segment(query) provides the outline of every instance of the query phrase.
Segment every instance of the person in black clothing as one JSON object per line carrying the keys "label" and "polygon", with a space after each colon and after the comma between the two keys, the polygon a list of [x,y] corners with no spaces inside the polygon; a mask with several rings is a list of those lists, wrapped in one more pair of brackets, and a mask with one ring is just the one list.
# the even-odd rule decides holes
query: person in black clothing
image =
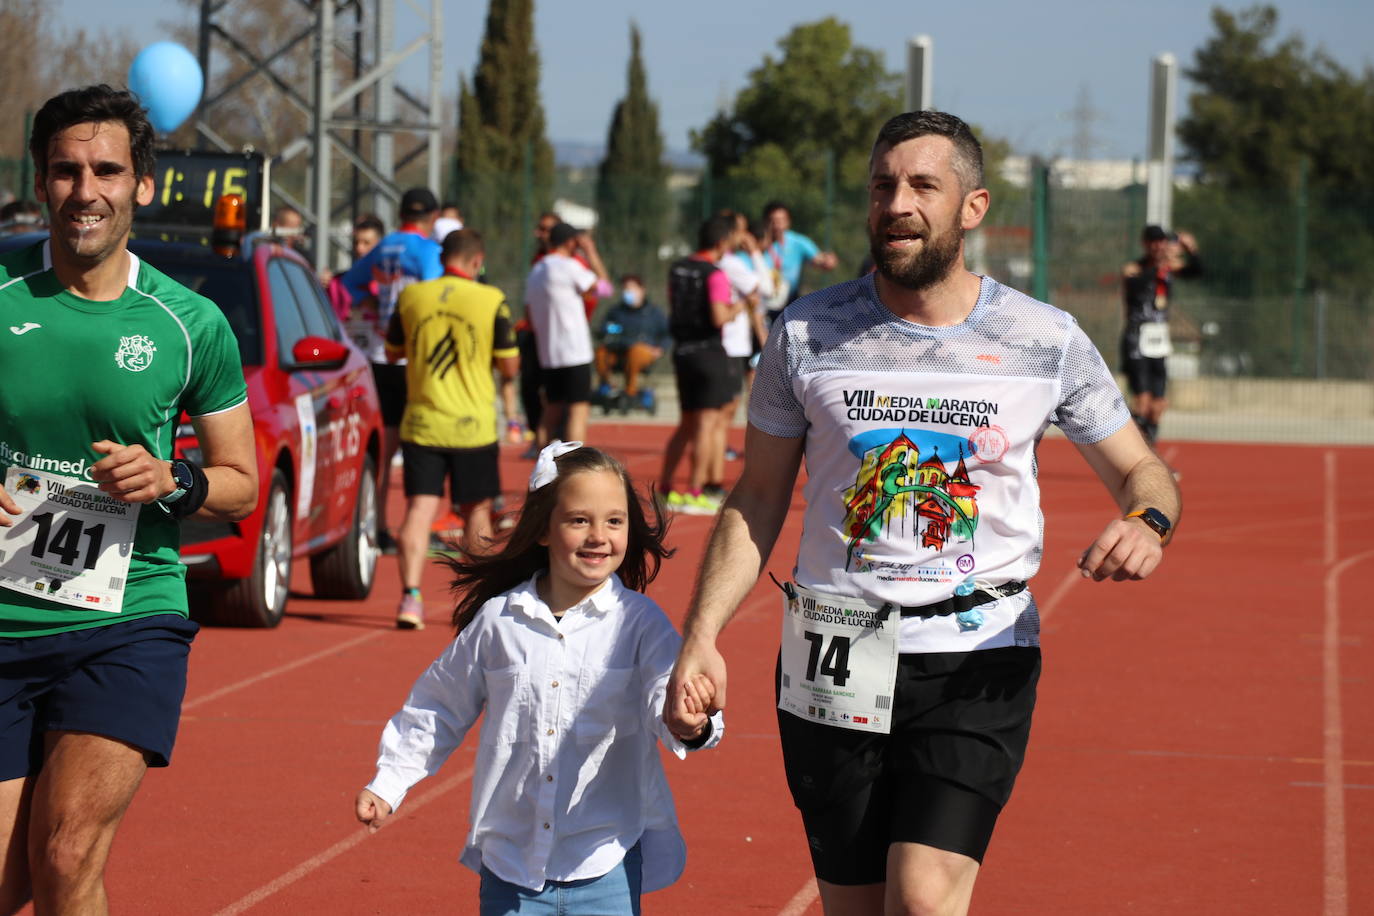
{"label": "person in black clothing", "polygon": [[[718,409],[738,395],[739,380],[729,372],[729,359],[722,344],[721,328],[743,310],[744,300],[734,301],[727,275],[716,265],[733,244],[736,228],[733,215],[719,213],[701,224],[696,252],[673,263],[668,274],[669,325],[674,342],[673,362],[681,411],[680,423],[665,448],[659,486],[670,510],[702,515],[716,514],[721,500],[702,494],[710,464],[707,456],[712,447],[724,448],[724,437],[717,435],[716,424],[725,422]],[[692,447],[691,476],[687,491],[674,490],[672,478],[689,442]]]}
{"label": "person in black clothing", "polygon": [[611,373],[618,368],[625,374],[624,403],[633,404],[652,411],[654,404],[652,388],[640,389],[640,375],[659,359],[671,343],[667,318],[660,309],[647,301],[646,292],[641,278],[631,274],[621,278],[621,300],[607,312],[597,331],[599,342],[594,355],[599,384],[597,398],[610,405],[614,390],[611,381]]}
{"label": "person in black clothing", "polygon": [[1131,395],[1130,411],[1149,442],[1154,443],[1160,421],[1168,405],[1166,394],[1167,375],[1166,358],[1171,352],[1168,323],[1173,277],[1195,277],[1202,273],[1195,238],[1188,232],[1170,233],[1157,225],[1147,225],[1142,232],[1143,256],[1123,266],[1122,275],[1125,322],[1121,340],[1121,363]]}

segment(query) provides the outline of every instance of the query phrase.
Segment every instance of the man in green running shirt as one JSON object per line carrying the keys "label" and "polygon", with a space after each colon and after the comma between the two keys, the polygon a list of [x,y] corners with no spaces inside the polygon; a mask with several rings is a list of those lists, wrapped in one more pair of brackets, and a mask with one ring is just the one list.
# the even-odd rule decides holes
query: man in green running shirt
{"label": "man in green running shirt", "polygon": [[[148,766],[166,766],[176,733],[195,624],[189,621],[177,523],[182,517],[239,521],[251,511],[259,495],[251,418],[234,336],[219,308],[142,262],[126,249],[134,210],[153,200],[153,130],[135,96],[101,85],[62,93],[46,102],[35,118],[31,140],[37,198],[48,207],[50,239],[0,258],[0,691],[0,913],[13,913],[32,898],[37,912],[106,913],[103,871],[116,830]],[[191,415],[204,452],[204,467],[172,458],[175,429],[182,409]]]}

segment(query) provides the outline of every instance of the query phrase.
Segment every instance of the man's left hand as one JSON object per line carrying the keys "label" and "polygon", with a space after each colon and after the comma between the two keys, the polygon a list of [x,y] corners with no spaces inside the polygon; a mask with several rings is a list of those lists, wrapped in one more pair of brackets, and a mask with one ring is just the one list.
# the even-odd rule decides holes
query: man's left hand
{"label": "man's left hand", "polygon": [[1080,559],[1077,564],[1083,577],[1099,581],[1110,578],[1116,581],[1138,580],[1148,577],[1162,561],[1163,545],[1158,534],[1137,518],[1113,520]]}
{"label": "man's left hand", "polygon": [[95,451],[106,456],[92,466],[92,476],[100,490],[121,501],[131,503],[149,503],[176,490],[168,461],[154,457],[140,444],[127,446],[108,440],[101,440],[91,445]]}

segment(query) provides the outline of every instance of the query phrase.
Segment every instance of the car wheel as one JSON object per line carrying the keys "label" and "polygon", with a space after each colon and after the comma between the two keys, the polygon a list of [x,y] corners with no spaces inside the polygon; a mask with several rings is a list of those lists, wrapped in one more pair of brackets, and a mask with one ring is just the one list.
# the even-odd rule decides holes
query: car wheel
{"label": "car wheel", "polygon": [[365,455],[351,526],[344,538],[329,548],[311,557],[311,575],[316,597],[328,599],[364,599],[370,594],[380,551],[377,535],[376,465],[371,455]]}
{"label": "car wheel", "polygon": [[283,617],[289,591],[293,544],[292,539],[293,522],[288,488],[281,470],[273,470],[263,522],[250,576],[230,583],[210,595],[212,606],[211,622],[231,626],[269,628],[277,626]]}

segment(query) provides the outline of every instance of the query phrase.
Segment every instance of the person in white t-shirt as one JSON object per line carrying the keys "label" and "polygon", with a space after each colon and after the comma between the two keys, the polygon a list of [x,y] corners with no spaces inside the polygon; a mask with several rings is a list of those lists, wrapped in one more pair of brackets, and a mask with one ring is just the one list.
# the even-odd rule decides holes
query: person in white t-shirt
{"label": "person in white t-shirt", "polygon": [[802,817],[825,912],[967,912],[982,858],[1023,760],[1040,668],[1039,617],[1026,582],[1038,569],[1043,547],[1036,465],[1037,444],[1052,422],[1074,443],[1120,508],[1078,560],[1080,574],[1094,581],[1143,579],[1156,571],[1182,507],[1174,478],[1138,433],[1106,363],[1070,315],[964,268],[964,233],[979,226],[989,206],[980,145],[964,121],[942,112],[922,111],[895,116],[879,132],[870,160],[868,232],[877,272],[799,299],[772,326],[751,393],[744,468],[712,535],[684,625],[684,645],[670,683],[667,722],[677,723],[685,686],[705,673],[714,684],[714,708],[726,706],[726,667],[716,639],[765,567],[789,509],[800,465],[805,460],[804,520],[793,580],[786,584],[778,680],[778,721],[788,784]]}
{"label": "person in white t-shirt", "polygon": [[[762,301],[771,279],[760,250],[749,230],[747,217],[740,213],[734,213],[736,228],[732,250],[721,258],[719,265],[728,278],[734,299],[741,304],[741,312],[722,327],[722,344],[729,359],[731,376],[737,392],[748,390],[751,374],[750,362],[755,350],[755,341],[766,342],[767,328]],[[729,452],[727,440],[729,427],[733,422],[740,402],[737,396],[721,408],[721,419],[718,425],[720,448],[712,452],[712,467],[706,490],[718,494],[723,499],[724,466]]]}
{"label": "person in white t-shirt", "polygon": [[[582,296],[595,290],[599,281],[609,281],[592,239],[566,223],[558,223],[549,232],[550,250],[531,269],[526,285],[527,312],[534,332],[546,405],[541,418],[538,441],[541,446],[559,437],[580,441],[585,439],[589,413],[594,352],[587,310]],[[574,250],[582,253],[590,266],[574,258]]]}
{"label": "person in white t-shirt", "polygon": [[481,717],[467,838],[460,861],[481,875],[480,913],[528,912],[621,913],[640,912],[639,895],[674,883],[683,871],[686,855],[658,745],[682,759],[688,750],[716,746],[724,735],[723,717],[706,713],[711,686],[704,676],[689,688],[691,709],[684,723],[668,727],[662,718],[667,679],[680,639],[666,614],[643,592],[670,551],[661,543],[666,521],[656,506],[651,520],[624,467],[602,450],[557,441],[540,452],[519,521],[498,553],[450,562],[463,597],[453,614],[457,636],[416,682],[403,707],[384,728],[375,778],[355,798],[355,816],[372,830],[382,827],[415,784],[438,771]]}

